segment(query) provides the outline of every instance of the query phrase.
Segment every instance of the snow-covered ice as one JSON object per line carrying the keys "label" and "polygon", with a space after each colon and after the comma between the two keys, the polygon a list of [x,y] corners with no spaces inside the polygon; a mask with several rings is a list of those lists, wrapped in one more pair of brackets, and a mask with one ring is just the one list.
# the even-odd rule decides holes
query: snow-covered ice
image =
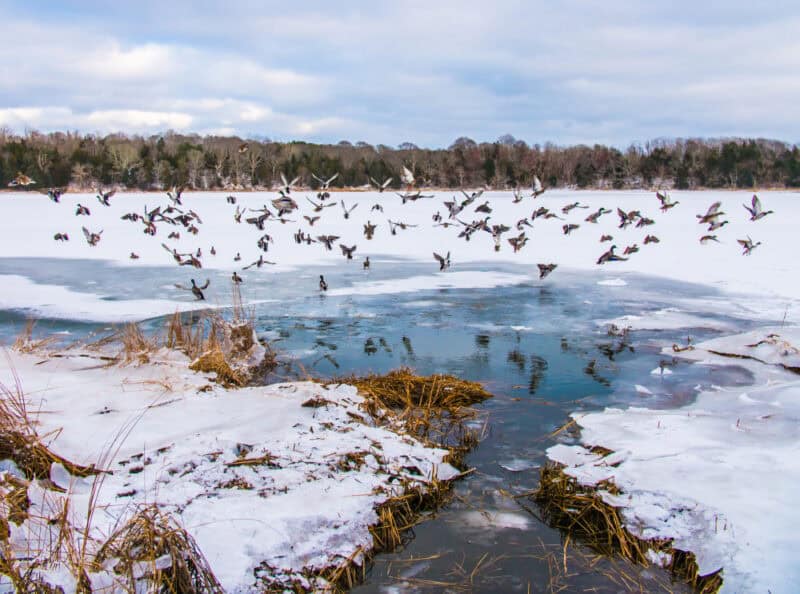
{"label": "snow-covered ice", "polygon": [[[629,530],[645,538],[673,538],[675,548],[695,552],[702,575],[723,568],[724,591],[794,593],[800,580],[800,567],[797,563],[793,545],[800,527],[800,514],[796,513],[797,491],[800,486],[800,378],[783,368],[798,364],[798,352],[794,345],[800,344],[800,328],[767,328],[706,341],[679,355],[710,363],[724,364],[730,355],[756,375],[754,386],[714,389],[700,393],[692,405],[673,410],[652,410],[635,407],[572,415],[581,427],[580,445],[559,444],[548,449],[548,457],[566,466],[565,471],[587,486],[609,478],[623,491],[619,497],[600,490],[605,502],[622,509]],[[584,448],[600,445],[615,452],[604,458]]]}
{"label": "snow-covered ice", "polygon": [[[443,481],[457,476],[457,471],[443,460],[446,450],[427,447],[408,436],[374,425],[360,407],[362,399],[352,386],[324,386],[308,382],[277,384],[229,391],[209,382],[205,375],[188,371],[186,357],[171,351],[160,351],[147,366],[107,367],[78,353],[56,358],[10,352],[0,359],[0,382],[13,387],[13,371],[20,377],[40,435],[47,435],[50,449],[73,462],[86,465],[100,461],[114,473],[103,475],[91,534],[100,539],[140,503],[155,502],[179,515],[228,593],[252,591],[254,570],[261,562],[291,577],[340,563],[361,548],[371,549],[369,526],[378,522],[374,508],[389,497],[403,492],[403,482],[424,486],[435,477]],[[78,526],[92,494],[92,479],[72,478],[63,468],[54,465],[50,479],[69,491]],[[265,457],[263,463],[236,466],[237,461]],[[15,529],[15,537],[23,541],[28,522]],[[314,407],[302,405],[313,398],[319,401]]]}

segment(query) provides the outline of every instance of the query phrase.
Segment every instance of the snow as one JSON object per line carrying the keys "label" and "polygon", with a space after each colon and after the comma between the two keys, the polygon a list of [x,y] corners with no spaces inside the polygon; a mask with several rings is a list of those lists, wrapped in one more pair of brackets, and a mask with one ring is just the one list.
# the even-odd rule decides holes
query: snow
{"label": "snow", "polygon": [[[289,576],[338,563],[352,555],[359,546],[369,549],[373,540],[367,528],[378,520],[373,509],[391,495],[401,493],[403,480],[423,487],[434,477],[448,481],[458,472],[443,460],[446,450],[426,447],[412,438],[371,424],[359,405],[363,401],[353,387],[343,385],[326,387],[310,382],[288,383],[229,391],[210,383],[205,375],[189,371],[184,356],[163,349],[148,366],[106,367],[84,356],[47,357],[12,353],[0,359],[0,381],[13,386],[12,369],[21,379],[40,435],[47,435],[50,449],[74,463],[98,463],[114,472],[103,476],[91,534],[101,539],[138,504],[155,501],[176,514],[196,540],[227,592],[251,591],[254,569],[261,561]],[[51,471],[51,481],[70,490],[71,507],[80,526],[92,492],[92,479],[73,478],[58,464]],[[269,455],[269,464],[229,466],[243,456],[250,458]],[[363,463],[346,466],[346,454],[362,455]],[[327,401],[317,408],[301,406],[312,397]],[[21,540],[32,530],[27,521],[14,538]],[[235,487],[234,479],[250,487]]]}
{"label": "snow", "polygon": [[[314,214],[305,196],[313,198],[313,193],[300,191],[293,193],[301,209],[288,215],[290,223],[267,222],[265,232],[245,223],[234,223],[235,206],[226,203],[224,193],[185,193],[184,206],[197,212],[203,221],[198,235],[190,235],[182,227],[180,240],[167,240],[167,233],[177,228],[160,223],[155,238],[142,233],[141,225],[121,220],[121,215],[168,203],[164,193],[127,193],[113,196],[110,207],[101,206],[91,194],[66,194],[58,205],[37,192],[4,193],[0,199],[0,220],[15,221],[0,232],[0,252],[6,257],[84,258],[109,260],[121,266],[174,266],[173,258],[161,247],[162,241],[184,253],[202,248],[204,269],[234,270],[258,258],[257,238],[267,232],[275,239],[264,256],[278,265],[250,271],[261,275],[311,265],[360,266],[363,257],[370,254],[373,268],[391,266],[392,259],[400,258],[430,263],[432,276],[440,270],[432,254],[452,252],[451,275],[467,264],[497,265],[512,262],[530,267],[532,279],[537,277],[536,263],[557,263],[560,267],[544,283],[556,278],[564,269],[610,271],[617,275],[636,272],[707,284],[729,291],[795,299],[794,261],[782,256],[793,251],[794,226],[800,195],[790,192],[758,192],[764,204],[779,213],[751,223],[741,205],[752,197],[750,192],[674,192],[670,195],[681,204],[663,214],[653,192],[633,191],[605,192],[550,190],[539,197],[513,204],[510,192],[487,192],[458,217],[467,222],[488,216],[473,212],[476,205],[488,199],[492,206],[489,225],[503,223],[512,227],[496,253],[491,235],[478,230],[469,242],[459,238],[460,227],[433,227],[432,215],[437,211],[448,221],[444,201],[454,198],[451,192],[435,192],[435,197],[405,204],[394,193],[350,192],[335,193],[318,221],[311,228],[301,216]],[[590,210],[575,209],[562,220],[535,219],[532,229],[525,227],[532,241],[515,255],[505,239],[518,233],[513,225],[542,205],[560,214],[561,207],[576,200],[590,206]],[[619,229],[616,213],[601,216],[597,225],[583,221],[588,213],[602,206],[627,210],[638,209],[657,222],[652,227]],[[701,245],[697,239],[706,232],[694,216],[719,199],[730,223],[716,232],[721,242]],[[626,261],[597,265],[596,260],[610,245],[598,241],[602,233],[612,234],[620,252],[628,245],[638,243],[641,249]],[[291,237],[299,228],[314,236],[328,234],[340,236],[329,252],[321,244],[297,245]],[[277,196],[273,193],[239,193],[237,207],[260,208]],[[747,235],[764,242],[749,257],[742,257],[736,239]],[[27,299],[31,309],[46,302],[36,286],[30,286],[18,296]],[[81,234],[83,224],[92,231],[104,230],[98,246],[90,247]],[[614,276],[599,282],[616,289],[630,288],[631,279]],[[345,261],[338,244],[357,245],[354,261]],[[368,242],[361,232],[367,220],[378,225],[374,239]],[[418,225],[391,235],[388,220]],[[141,303],[116,302],[120,310],[141,314]],[[91,207],[91,217],[73,215],[78,202]],[[340,200],[348,206],[359,204],[348,220],[343,219]],[[649,245],[641,243],[647,233],[656,233],[662,242]],[[567,221],[581,226],[566,237],[561,227]],[[51,239],[55,232],[68,232],[71,240],[61,243]],[[227,287],[211,286],[209,298],[227,293]],[[365,290],[392,290],[398,287],[366,284]],[[383,205],[384,213],[370,210],[373,204]],[[493,278],[500,283],[512,280],[499,274]],[[444,285],[442,280],[430,282],[433,289]],[[484,278],[479,286],[489,286],[491,277]],[[463,281],[453,280],[449,283],[458,288]],[[131,250],[141,258],[129,260]],[[232,259],[240,251],[241,263]],[[218,254],[209,255],[212,245]]]}
{"label": "snow", "polygon": [[[793,345],[800,344],[800,328],[769,328],[705,341],[679,356],[720,364],[731,360],[708,351],[743,356],[755,355],[757,359],[736,359],[737,364],[746,365],[756,378],[753,386],[709,390],[700,393],[693,404],[674,410],[652,410],[635,407],[572,415],[581,427],[580,445],[557,444],[546,451],[551,459],[565,465],[565,471],[587,486],[610,478],[623,491],[618,497],[600,490],[605,502],[621,508],[629,530],[645,538],[674,538],[674,547],[695,552],[702,575],[723,568],[724,591],[737,592],[753,591],[794,592],[800,580],[800,570],[792,549],[800,524],[800,514],[796,514],[797,490],[800,480],[800,379],[783,368],[798,363],[798,354]],[[585,449],[598,444],[615,452],[604,458]],[[762,340],[770,341],[753,347]]]}
{"label": "snow", "polygon": [[[468,243],[457,237],[461,227],[433,228],[432,215],[438,211],[448,220],[442,202],[453,198],[449,191],[404,206],[396,195],[359,192],[333,194],[332,203],[360,204],[345,221],[340,206],[324,210],[320,221],[310,228],[301,215],[312,214],[304,192],[295,192],[300,208],[286,225],[270,222],[264,232],[235,220],[223,193],[186,193],[184,203],[202,216],[201,233],[167,241],[168,226],[160,224],[157,237],[142,235],[140,226],[119,219],[122,214],[168,202],[163,194],[117,194],[109,208],[98,205],[93,195],[66,194],[59,205],[36,193],[6,193],[0,196],[0,221],[15,221],[0,232],[0,252],[5,257],[86,258],[110,261],[119,267],[174,266],[161,241],[183,253],[203,248],[203,268],[230,271],[259,258],[256,241],[265,231],[275,238],[264,257],[278,264],[249,272],[264,275],[315,265],[360,268],[364,256],[371,256],[372,270],[387,270],[397,260],[429,263],[431,272],[402,279],[362,280],[349,287],[331,287],[330,296],[493,287],[512,284],[555,283],[570,269],[599,272],[609,300],[628,299],[637,292],[635,272],[719,288],[718,299],[663,295],[670,307],[597,322],[640,330],[708,328],[731,333],[730,323],[700,315],[705,312],[772,324],[783,317],[789,326],[762,328],[747,334],[720,337],[680,353],[664,352],[702,363],[737,364],[754,372],[755,386],[706,390],[693,404],[676,410],[616,409],[573,415],[582,426],[581,442],[614,450],[606,459],[575,445],[556,445],[547,452],[587,485],[611,477],[623,490],[623,497],[603,494],[608,502],[622,507],[630,529],[644,536],[674,537],[677,547],[695,551],[703,573],[724,567],[724,590],[790,592],[800,579],[792,539],[800,526],[793,496],[800,484],[798,425],[800,382],[786,369],[800,366],[797,295],[796,224],[800,210],[800,193],[759,191],[763,204],[777,213],[751,223],[741,204],[749,202],[752,192],[671,192],[680,205],[663,214],[653,192],[585,192],[549,190],[540,197],[513,204],[509,192],[489,192],[458,217],[466,222],[485,217],[473,208],[488,198],[493,208],[488,224],[512,225],[542,205],[556,212],[575,199],[590,206],[556,220],[534,220],[528,245],[515,254],[504,239],[496,252],[490,234],[478,231]],[[30,393],[40,400],[42,431],[64,427],[53,443],[57,451],[89,462],[106,449],[124,423],[157,399],[164,405],[148,411],[135,426],[113,463],[145,453],[155,461],[138,474],[107,477],[102,493],[109,510],[126,509],[116,494],[135,487],[135,498],[157,494],[181,513],[227,587],[235,591],[255,558],[267,558],[291,572],[354,549],[367,538],[368,510],[381,498],[370,490],[390,475],[377,473],[371,439],[395,444],[380,457],[389,466],[412,457],[425,477],[453,471],[440,463],[442,454],[407,442],[388,431],[352,422],[344,413],[357,411],[357,396],[344,386],[324,392],[336,404],[316,410],[299,407],[299,400],[323,389],[306,383],[197,395],[201,375],[175,371],[176,361],[146,368],[92,369],[86,360],[60,359],[35,367],[32,358],[12,357]],[[93,293],[34,283],[24,277],[5,275],[0,309],[28,309],[47,316],[108,321],[141,319],[193,306],[171,294],[156,300],[104,300],[101,286]],[[236,443],[249,443],[276,456],[281,468],[223,467],[200,454],[220,450],[223,461],[233,459]],[[284,484],[290,492],[262,498],[248,490],[226,489],[218,501],[205,495],[213,482],[234,474],[269,489]],[[657,222],[653,227],[619,229],[617,214],[606,214],[594,225],[582,219],[600,206],[640,211]],[[291,237],[299,228],[314,235],[339,235],[335,244],[357,245],[354,261],[346,261],[339,250],[296,244]],[[730,223],[716,232],[720,242],[701,245],[697,239],[708,231],[695,218],[717,200]],[[362,472],[334,473],[326,464],[339,453],[355,447],[368,451]],[[525,527],[511,510],[499,508],[468,519],[474,524]],[[641,250],[626,261],[597,265],[596,259],[613,242],[622,250],[636,242]],[[272,193],[240,193],[239,206],[258,208],[276,196]],[[183,467],[189,459],[200,464],[177,484],[163,469]],[[745,258],[735,240],[749,236],[764,243]],[[99,246],[91,247],[82,238],[81,225],[103,233]],[[212,303],[224,303],[229,287],[212,284],[207,296]],[[559,268],[539,282],[537,263],[557,263]],[[391,236],[387,219],[418,225]],[[452,267],[442,272],[432,253],[451,254]],[[379,224],[373,241],[366,240],[361,231],[367,221]],[[299,533],[313,536],[289,550],[284,541]],[[74,217],[77,201],[92,208],[91,217]],[[509,262],[529,268],[529,274],[502,271]],[[270,519],[268,525],[246,519],[256,509]],[[86,484],[75,480],[73,497],[85,497]],[[54,232],[69,232],[68,243],[53,242]],[[569,236],[562,234],[563,223],[581,224]],[[657,234],[659,244],[642,245],[646,234]],[[599,243],[602,233],[615,236],[612,242]],[[103,396],[95,401],[82,396],[92,391]],[[673,373],[657,366],[652,375]],[[321,422],[330,422],[337,430],[323,429]],[[370,210],[378,202],[384,213]]]}

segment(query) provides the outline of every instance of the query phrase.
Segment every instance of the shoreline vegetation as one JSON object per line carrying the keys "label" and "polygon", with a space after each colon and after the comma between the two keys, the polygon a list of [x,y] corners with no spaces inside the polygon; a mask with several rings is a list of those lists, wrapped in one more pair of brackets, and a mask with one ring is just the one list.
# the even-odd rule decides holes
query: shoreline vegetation
{"label": "shoreline vegetation", "polygon": [[[140,497],[134,488],[109,496],[132,459],[141,473],[152,454],[120,461],[120,450],[146,412],[137,412],[94,464],[84,466],[58,454],[61,429],[41,433],[41,412],[21,387],[27,381],[13,363],[21,363],[28,372],[55,361],[95,361],[99,365],[69,371],[82,376],[82,398],[91,387],[85,373],[107,374],[107,389],[114,390],[116,375],[126,375],[121,384],[160,383],[172,398],[144,408],[150,419],[171,402],[216,397],[222,403],[240,390],[250,390],[249,398],[284,396],[258,380],[279,366],[275,352],[255,339],[252,322],[239,308],[229,322],[216,315],[170,317],[162,336],[145,336],[136,324],[129,324],[111,335],[51,352],[49,340],[34,338],[34,324],[29,322],[5,357],[14,385],[0,384],[0,446],[6,466],[0,476],[0,575],[20,592],[91,592],[101,585],[109,592],[158,591],[217,594],[235,585],[215,576],[215,562],[207,556],[178,511],[154,493]],[[309,469],[313,462],[302,461],[307,476],[295,490],[302,492],[312,475],[325,472],[341,482],[351,473],[371,477],[360,489],[376,482],[370,499],[361,494],[345,506],[355,516],[337,521],[368,527],[368,541],[353,534],[339,536],[337,525],[330,526],[334,541],[351,540],[347,555],[324,549],[319,552],[327,561],[300,567],[274,565],[275,559],[254,559],[250,586],[260,591],[345,591],[362,582],[373,555],[400,547],[425,513],[438,509],[448,499],[451,483],[469,473],[462,458],[480,440],[480,418],[472,405],[491,397],[479,384],[444,375],[420,376],[405,368],[385,374],[283,383],[278,388],[305,387],[311,398],[297,396],[303,414],[321,418],[320,431],[311,431],[314,441],[331,441],[333,460]],[[260,455],[252,444],[246,445],[246,431],[232,461],[221,451],[203,455],[223,468],[228,481],[218,484],[211,498],[225,497],[224,493],[251,493],[263,498],[282,471],[287,453],[273,450]],[[202,386],[188,391],[177,386],[188,363]],[[357,431],[365,431],[374,446],[347,452]],[[356,393],[362,400],[335,420],[325,418],[325,412],[345,406]],[[60,383],[76,381],[60,372],[43,371],[57,394]],[[191,483],[196,460],[183,461],[187,484]],[[159,380],[135,380],[143,370],[157,370]],[[86,482],[91,492],[85,517],[81,513]],[[277,548],[287,550],[299,546],[297,542],[280,542]],[[46,406],[56,406],[57,396],[51,392]],[[109,530],[107,518],[97,521],[99,516],[116,515]],[[157,452],[165,455],[174,445],[164,444]],[[151,436],[149,446],[170,436]],[[80,449],[90,450],[90,438]]]}
{"label": "shoreline vegetation", "polygon": [[418,186],[433,189],[488,187],[496,190],[529,187],[537,174],[546,188],[595,189],[788,189],[800,187],[800,150],[797,145],[769,139],[659,139],[621,149],[602,145],[584,146],[531,145],[508,134],[492,142],[478,142],[462,136],[445,149],[425,149],[408,142],[395,147],[343,141],[334,145],[178,134],[173,132],[145,137],[116,134],[101,136],[68,132],[14,134],[0,129],[0,186],[6,188],[21,173],[36,182],[28,188],[67,187],[74,191],[85,191],[101,186],[140,191],[157,191],[181,185],[193,191],[258,191],[277,187],[281,173],[314,191],[320,187],[320,180],[339,173],[329,188],[356,190],[388,182],[386,191],[404,189],[400,174],[405,166],[412,172]]}

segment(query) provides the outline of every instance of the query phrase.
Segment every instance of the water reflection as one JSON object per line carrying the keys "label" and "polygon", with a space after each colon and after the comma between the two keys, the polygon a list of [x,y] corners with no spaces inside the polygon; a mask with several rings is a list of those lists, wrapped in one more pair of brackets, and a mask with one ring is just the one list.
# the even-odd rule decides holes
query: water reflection
{"label": "water reflection", "polygon": [[[408,364],[421,374],[448,373],[483,382],[496,397],[481,405],[488,418],[484,442],[466,459],[475,472],[456,485],[450,505],[413,530],[415,536],[402,551],[378,557],[368,583],[357,590],[365,592],[458,589],[487,592],[540,590],[553,579],[548,553],[561,550],[561,538],[526,509],[525,500],[512,496],[535,487],[550,433],[563,424],[570,412],[614,405],[673,407],[690,401],[699,386],[747,383],[749,375],[742,369],[692,365],[661,354],[661,348],[675,342],[683,345],[688,332],[696,342],[716,334],[707,328],[629,332],[598,327],[595,320],[673,306],[676,294],[702,302],[713,290],[641,277],[630,277],[626,300],[617,299],[617,288],[598,286],[594,275],[558,271],[543,284],[533,279],[523,285],[491,289],[441,290],[381,295],[318,296],[314,282],[319,272],[250,275],[244,298],[256,299],[264,295],[279,301],[252,305],[257,331],[290,361],[294,374],[330,377],[356,373],[383,372]],[[96,262],[36,262],[38,282],[78,282],[71,279],[92,278],[113,299],[163,297],[164,285],[174,280],[175,269],[148,268],[146,283],[137,272],[129,279],[113,266]],[[582,568],[577,560],[568,584],[572,590],[618,591],[618,587],[600,574],[610,561]],[[68,332],[71,339],[107,329],[109,324],[40,319],[39,333]],[[24,313],[0,311],[0,335],[9,342],[25,322]],[[364,281],[363,273],[325,269],[324,274],[332,286],[343,287]],[[732,327],[747,328],[746,322],[695,309],[693,315]],[[392,274],[411,277],[428,269],[419,264],[395,263]],[[27,270],[24,262],[0,260],[0,274]],[[165,320],[158,318],[146,321],[145,328],[160,330]],[[519,273],[522,269],[505,265],[499,269]],[[385,270],[369,280],[390,278]],[[672,373],[651,373],[668,367]]]}

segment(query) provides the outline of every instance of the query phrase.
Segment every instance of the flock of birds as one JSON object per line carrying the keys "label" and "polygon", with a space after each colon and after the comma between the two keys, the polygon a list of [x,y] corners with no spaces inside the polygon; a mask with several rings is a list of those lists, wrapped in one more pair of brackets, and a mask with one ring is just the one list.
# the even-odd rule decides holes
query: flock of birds
{"label": "flock of birds", "polygon": [[[347,260],[353,260],[358,244],[346,245],[338,235],[313,234],[314,225],[339,206],[345,221],[360,204],[333,200],[329,189],[339,174],[325,178],[312,174],[319,185],[315,200],[305,197],[311,212],[303,213],[293,194],[300,181],[299,177],[289,180],[281,173],[281,184],[276,198],[259,208],[243,208],[232,194],[226,198],[227,203],[234,207],[233,218],[236,223],[251,226],[260,233],[255,243],[260,253],[257,259],[242,266],[242,271],[276,263],[263,257],[275,243],[267,225],[296,223],[299,214],[307,224],[309,229],[298,228],[292,237],[298,245],[318,244],[330,252],[336,245]],[[442,203],[444,214],[438,209],[432,217],[433,227],[446,229],[452,226],[459,229],[458,237],[469,242],[476,233],[491,234],[495,251],[500,251],[504,235],[515,230],[516,234],[505,239],[515,253],[523,249],[530,238],[528,234],[535,220],[566,219],[544,206],[535,207],[530,216],[505,224],[489,223],[493,209],[488,200],[473,206],[484,193],[483,189],[469,192],[461,189],[463,199],[455,198]],[[140,225],[144,234],[155,238],[161,226],[168,226],[167,241],[180,239],[182,234],[199,235],[203,221],[197,213],[183,204],[183,188],[174,188],[166,194],[168,202],[151,209],[145,206],[142,213],[127,212],[120,219]],[[718,240],[716,232],[728,224],[720,202],[713,202],[705,213],[696,215],[699,224],[708,226],[699,240],[701,244]],[[397,193],[403,205],[436,198],[415,188],[416,181],[411,171],[403,166],[401,180],[405,190]],[[618,228],[648,228],[656,222],[638,210],[625,211],[617,207]],[[201,248],[191,252],[181,252],[162,241],[162,246],[178,266],[203,267],[203,253]],[[597,265],[626,260],[641,249],[636,243],[626,246],[621,254],[616,254],[617,244],[613,244],[597,258]],[[570,235],[584,223],[597,224],[600,218],[614,212],[602,206],[579,222],[563,222],[563,235]],[[529,200],[534,201],[546,191],[538,177],[534,177],[529,193],[515,188],[512,198],[514,205]],[[754,195],[749,205],[743,204],[752,221],[758,221],[774,211],[764,210],[758,197]],[[93,231],[84,224],[81,230],[89,246],[98,246],[104,230]],[[419,226],[402,221],[387,219],[389,233],[393,235]],[[190,286],[175,284],[177,288],[191,291],[197,299],[202,299],[210,281],[199,286],[192,278]],[[661,211],[665,213],[680,203],[659,190],[656,194]],[[98,190],[96,198],[100,208],[109,208],[116,189]],[[451,255],[449,251],[444,255],[434,252],[433,256],[441,272],[451,267]],[[762,243],[754,242],[749,236],[737,240],[746,256]],[[368,220],[363,226],[363,236],[368,241],[375,237],[379,225]],[[37,183],[26,175],[18,174],[9,187],[27,187]],[[370,178],[371,185],[382,194],[395,181],[390,177],[381,181]],[[539,278],[544,279],[558,267],[556,263],[538,263]],[[573,202],[561,208],[560,214],[565,216],[578,209],[590,209],[588,205]],[[66,190],[62,188],[50,188],[43,192],[57,204]],[[78,203],[74,216],[92,217],[89,206]],[[55,241],[70,241],[69,233],[60,231],[53,235]],[[642,244],[660,243],[658,236],[648,233]],[[328,289],[328,284],[321,274],[318,287],[323,292]],[[383,206],[375,202],[369,213],[383,213]],[[239,285],[244,279],[233,271],[231,282]],[[613,242],[613,235],[602,234],[600,243]],[[370,269],[371,261],[366,257],[362,263],[363,269]],[[232,260],[238,263],[243,259],[238,251]],[[129,258],[135,260],[140,257],[132,251]],[[215,257],[216,251],[212,244],[209,253]]]}

